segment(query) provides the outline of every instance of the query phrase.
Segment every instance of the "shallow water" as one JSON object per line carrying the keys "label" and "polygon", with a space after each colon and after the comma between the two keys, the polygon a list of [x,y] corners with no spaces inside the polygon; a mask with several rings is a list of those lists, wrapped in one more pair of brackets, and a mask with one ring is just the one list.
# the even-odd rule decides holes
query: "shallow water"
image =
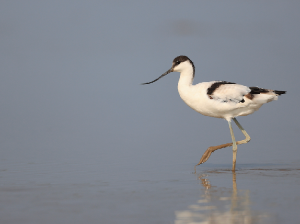
{"label": "shallow water", "polygon": [[173,223],[177,224],[186,223],[297,223],[300,219],[299,209],[300,203],[299,187],[300,181],[300,166],[293,164],[253,164],[239,165],[236,172],[232,173],[229,166],[208,164],[197,168],[197,173],[193,173],[193,167],[188,164],[183,164],[149,171],[126,168],[122,170],[118,170],[111,167],[105,171],[103,166],[92,164],[85,164],[83,170],[80,164],[36,164],[32,163],[15,165],[2,163],[0,177],[1,214],[0,219],[1,223],[126,223]]}
{"label": "shallow water", "polygon": [[[233,174],[230,170],[210,170],[198,175],[198,179],[200,180],[204,190],[202,190],[201,199],[194,204],[189,206],[187,210],[176,213],[177,223],[269,223],[296,223],[300,221],[299,208],[299,192],[298,188],[300,179],[299,168],[282,166],[282,168],[274,168],[270,167],[259,168],[241,169]],[[213,184],[214,181],[220,181],[220,179],[228,178],[232,175],[232,187],[223,187]]]}

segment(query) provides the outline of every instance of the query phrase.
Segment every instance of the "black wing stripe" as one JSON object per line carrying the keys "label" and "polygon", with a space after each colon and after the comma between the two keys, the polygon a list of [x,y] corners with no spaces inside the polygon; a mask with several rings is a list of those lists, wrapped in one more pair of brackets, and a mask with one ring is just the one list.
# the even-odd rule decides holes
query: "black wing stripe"
{"label": "black wing stripe", "polygon": [[287,91],[282,91],[274,90],[274,93],[279,95],[287,93],[285,92]]}
{"label": "black wing stripe", "polygon": [[270,91],[270,90],[257,87],[249,87],[251,91],[250,94],[255,94],[266,93]]}
{"label": "black wing stripe", "polygon": [[272,92],[272,91],[276,94],[279,95],[287,93],[285,92],[287,91],[272,90],[270,90],[257,87],[249,87],[251,90],[250,94],[256,94],[265,93]]}
{"label": "black wing stripe", "polygon": [[207,90],[207,95],[209,95],[209,96],[213,94],[214,91],[222,85],[227,84],[237,84],[235,83],[224,81],[220,81],[213,83]]}

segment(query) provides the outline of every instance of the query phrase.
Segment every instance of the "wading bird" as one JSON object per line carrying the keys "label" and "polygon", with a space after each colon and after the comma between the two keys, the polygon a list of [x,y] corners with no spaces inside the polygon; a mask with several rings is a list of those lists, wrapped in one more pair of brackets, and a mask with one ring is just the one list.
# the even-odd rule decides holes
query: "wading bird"
{"label": "wading bird", "polygon": [[[237,120],[236,117],[241,116],[246,116],[255,112],[264,104],[278,99],[278,95],[285,94],[286,91],[271,90],[255,87],[249,87],[231,82],[221,81],[204,82],[194,85],[193,86],[193,81],[195,73],[195,67],[192,61],[186,56],[178,56],[173,61],[172,67],[166,72],[156,79],[150,82],[144,83],[142,84],[150,84],[172,72],[180,72],[180,78],[178,84],[178,92],[183,101],[191,108],[203,115],[218,118],[222,118],[228,121],[232,142],[230,143],[209,147],[205,152],[199,162],[195,167],[207,161],[210,157],[211,153],[218,149],[224,148],[229,146],[233,146],[233,161],[232,170],[235,171],[236,163],[237,145],[246,143],[250,141],[250,137]],[[232,119],[242,132],[246,138],[236,142],[232,128],[231,121]]]}

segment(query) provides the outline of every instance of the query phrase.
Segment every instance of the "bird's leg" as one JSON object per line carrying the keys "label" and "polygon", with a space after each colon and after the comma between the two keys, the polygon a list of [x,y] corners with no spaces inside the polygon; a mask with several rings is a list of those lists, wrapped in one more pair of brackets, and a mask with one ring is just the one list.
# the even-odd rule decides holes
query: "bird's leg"
{"label": "bird's leg", "polygon": [[[196,166],[200,165],[200,164],[204,163],[208,160],[212,153],[213,152],[219,149],[228,147],[233,145],[233,143],[225,143],[227,144],[223,144],[216,146],[212,146],[207,149],[201,158],[198,164],[194,166],[195,172],[196,170]],[[250,137],[248,134],[243,128],[237,120],[236,118],[233,118],[233,120],[242,132],[246,138],[243,140],[241,140],[236,142],[236,145],[243,144],[244,144],[250,141],[251,138]]]}
{"label": "bird's leg", "polygon": [[242,132],[246,138],[243,140],[237,142],[237,144],[243,144],[248,143],[251,139],[249,135],[248,134],[240,124],[235,117],[234,119],[233,117],[233,120],[238,127]]}
{"label": "bird's leg", "polygon": [[228,121],[230,131],[232,139],[233,145],[233,149],[232,147],[233,153],[233,160],[232,171],[235,171],[236,162],[237,146],[234,134],[232,128],[231,121],[232,120]]}
{"label": "bird's leg", "polygon": [[224,148],[231,146],[232,146],[233,143],[225,143],[227,144],[223,144],[216,146],[210,146],[205,152],[202,156],[198,164],[194,167],[196,173],[196,166],[200,165],[200,164],[204,163],[208,160],[212,153],[213,152],[219,149]]}

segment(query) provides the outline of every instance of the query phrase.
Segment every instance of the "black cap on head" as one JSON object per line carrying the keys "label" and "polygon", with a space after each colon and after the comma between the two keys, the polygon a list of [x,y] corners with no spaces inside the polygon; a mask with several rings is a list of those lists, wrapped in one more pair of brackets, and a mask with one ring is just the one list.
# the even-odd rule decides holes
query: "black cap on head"
{"label": "black cap on head", "polygon": [[141,83],[143,84],[141,85],[150,84],[157,81],[158,80],[171,72],[173,72],[174,67],[175,67],[181,63],[187,61],[189,61],[193,68],[193,78],[195,74],[195,67],[192,61],[186,56],[180,55],[182,56],[178,56],[173,60],[173,64],[171,68],[172,69],[170,69],[166,72],[156,79],[150,82],[145,83]]}
{"label": "black cap on head", "polygon": [[193,63],[187,56],[181,55],[179,56],[177,56],[173,61],[173,67],[181,63],[182,62],[189,61],[191,64],[193,68],[193,78],[195,75],[195,67]]}
{"label": "black cap on head", "polygon": [[190,62],[190,60],[187,56],[181,55],[182,56],[178,56],[173,60],[174,64],[176,62],[183,62],[189,60]]}

